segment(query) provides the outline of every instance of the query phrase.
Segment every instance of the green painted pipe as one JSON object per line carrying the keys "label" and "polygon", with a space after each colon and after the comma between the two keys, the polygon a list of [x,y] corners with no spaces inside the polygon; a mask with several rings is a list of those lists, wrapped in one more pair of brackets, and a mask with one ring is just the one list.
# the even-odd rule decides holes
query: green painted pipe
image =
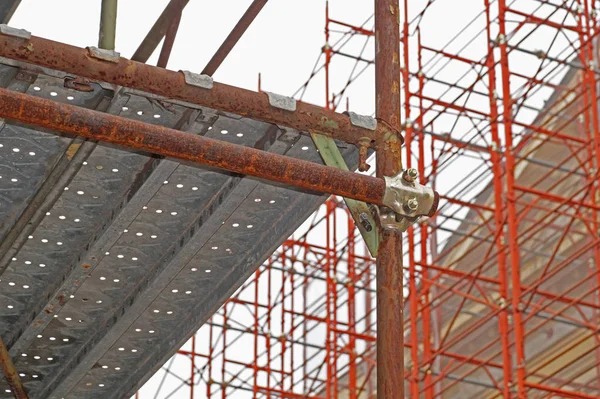
{"label": "green painted pipe", "polygon": [[99,48],[110,50],[115,50],[116,27],[118,0],[102,0],[102,4],[99,37]]}

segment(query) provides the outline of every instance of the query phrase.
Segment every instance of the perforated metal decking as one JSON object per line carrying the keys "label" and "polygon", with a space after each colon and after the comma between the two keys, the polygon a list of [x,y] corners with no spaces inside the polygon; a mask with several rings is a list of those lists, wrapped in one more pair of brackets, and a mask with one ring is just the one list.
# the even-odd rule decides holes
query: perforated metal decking
{"label": "perforated metal decking", "polygon": [[[0,125],[0,304],[0,335],[4,338],[27,390],[33,398],[125,398],[158,369],[312,211],[324,200],[324,196],[301,192],[247,178],[49,132],[42,132],[3,121]],[[16,62],[0,59],[0,85],[12,90],[177,129],[196,134],[320,163],[320,157],[308,136],[288,129],[109,85],[91,84],[89,93],[66,88],[64,73],[42,69],[24,71]],[[339,144],[349,165],[357,165],[357,156],[353,146]],[[4,380],[0,384],[0,397],[12,397]]]}

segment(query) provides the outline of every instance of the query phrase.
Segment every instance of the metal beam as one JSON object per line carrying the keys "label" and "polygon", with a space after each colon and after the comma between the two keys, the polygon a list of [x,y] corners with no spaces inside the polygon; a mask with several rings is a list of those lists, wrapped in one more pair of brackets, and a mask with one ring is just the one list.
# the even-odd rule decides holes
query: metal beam
{"label": "metal beam", "polygon": [[149,59],[158,46],[161,41],[165,36],[172,20],[179,14],[180,15],[187,4],[188,4],[189,0],[171,0],[148,33],[132,57],[132,60],[144,63]]}
{"label": "metal beam", "polygon": [[8,383],[10,387],[11,391],[16,399],[28,399],[29,397],[23,386],[19,376],[13,362],[1,337],[0,338],[0,365]]}
{"label": "metal beam", "polygon": [[[404,398],[404,356],[403,305],[402,238],[400,231],[382,229],[376,267],[377,295],[377,399]],[[376,49],[375,58],[376,80],[376,115],[379,121],[391,126],[394,131],[400,132],[400,75],[399,52],[400,35],[399,28],[399,0],[375,0],[375,31]],[[377,176],[381,178],[396,175],[402,167],[402,138],[395,134],[390,134],[376,146],[377,166]]]}
{"label": "metal beam", "polygon": [[165,68],[167,67],[168,63],[178,30],[180,23],[182,15],[182,10],[178,10],[178,12],[174,12],[174,14],[166,32],[165,39],[163,43],[157,64],[158,67]]}
{"label": "metal beam", "polygon": [[0,88],[0,117],[105,142],[115,144],[164,156],[185,160],[242,174],[257,177],[316,192],[338,195],[375,204],[382,205],[386,186],[384,179],[367,176],[289,157],[270,153],[252,148],[185,133],[176,130],[132,120],[11,91]]}
{"label": "metal beam", "polygon": [[348,116],[298,101],[294,112],[272,106],[266,93],[255,92],[215,82],[211,90],[186,83],[184,74],[121,58],[112,62],[94,57],[88,49],[84,49],[36,37],[27,40],[12,36],[0,35],[0,56],[66,72],[98,81],[110,83],[202,106],[304,131],[311,131],[357,145],[372,145],[378,138],[397,137],[397,132],[387,123],[378,123],[374,130],[351,120]]}
{"label": "metal beam", "polygon": [[211,76],[214,74],[250,25],[269,0],[254,0],[247,10],[235,26],[204,69],[202,73]]}
{"label": "metal beam", "polygon": [[[372,257],[377,257],[379,241],[379,232],[377,228],[377,223],[372,214],[368,204],[360,201],[356,201],[348,198],[344,198],[346,205],[352,216],[356,226],[359,230]],[[349,170],[343,157],[333,139],[312,132],[311,136],[325,164],[343,170]]]}

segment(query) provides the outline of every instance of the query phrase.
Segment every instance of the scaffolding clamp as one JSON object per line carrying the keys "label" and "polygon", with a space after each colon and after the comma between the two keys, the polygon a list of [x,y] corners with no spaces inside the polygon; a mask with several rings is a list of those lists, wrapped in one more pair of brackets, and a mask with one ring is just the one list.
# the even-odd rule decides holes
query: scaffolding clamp
{"label": "scaffolding clamp", "polygon": [[297,101],[293,98],[274,93],[270,92],[264,92],[268,95],[269,102],[272,107],[291,112],[295,112],[297,108]]}
{"label": "scaffolding clamp", "polygon": [[214,83],[213,79],[210,75],[200,74],[185,70],[178,71],[183,74],[186,84],[209,90],[213,89]]}
{"label": "scaffolding clamp", "polygon": [[29,40],[31,39],[31,32],[28,31],[24,29],[20,29],[12,27],[6,24],[0,24],[0,34],[7,36],[10,36],[22,39]]}
{"label": "scaffolding clamp", "polygon": [[421,185],[418,181],[418,173],[416,169],[410,168],[409,169],[400,171],[397,175],[390,177],[385,176],[386,188],[383,200],[384,207],[379,208],[375,207],[382,228],[389,230],[393,230],[406,231],[411,225],[421,222],[434,215],[437,210],[439,202],[439,195],[432,188]]}
{"label": "scaffolding clamp", "polygon": [[93,58],[103,61],[114,63],[119,63],[120,59],[120,53],[116,51],[112,50],[104,49],[93,46],[87,47],[88,55]]}
{"label": "scaffolding clamp", "polygon": [[355,126],[374,131],[377,129],[377,120],[369,116],[364,115],[360,115],[353,112],[347,112],[350,119],[351,124]]}

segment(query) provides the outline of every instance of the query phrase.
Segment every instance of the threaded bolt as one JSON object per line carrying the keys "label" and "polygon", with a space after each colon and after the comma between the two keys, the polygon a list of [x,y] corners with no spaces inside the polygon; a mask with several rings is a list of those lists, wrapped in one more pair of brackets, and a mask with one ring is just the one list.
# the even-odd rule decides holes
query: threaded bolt
{"label": "threaded bolt", "polygon": [[419,206],[418,200],[414,198],[407,200],[407,207],[410,211],[414,211],[413,212],[417,210]]}
{"label": "threaded bolt", "polygon": [[418,177],[418,171],[414,168],[410,168],[406,170],[404,174],[404,179],[409,182],[415,182]]}
{"label": "threaded bolt", "polygon": [[368,215],[365,213],[361,213],[359,216],[360,223],[367,232],[371,232],[373,229],[373,228],[370,222],[369,223]]}

